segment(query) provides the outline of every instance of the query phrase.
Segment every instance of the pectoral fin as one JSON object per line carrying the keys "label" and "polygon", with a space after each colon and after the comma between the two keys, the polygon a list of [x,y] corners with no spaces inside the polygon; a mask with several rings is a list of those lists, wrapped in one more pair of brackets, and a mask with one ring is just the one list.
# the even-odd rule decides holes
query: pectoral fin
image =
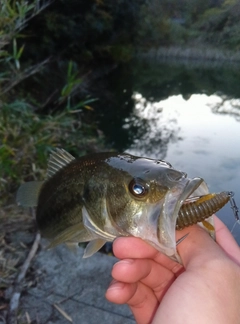
{"label": "pectoral fin", "polygon": [[102,239],[96,239],[92,241],[88,243],[88,244],[84,252],[83,258],[86,258],[91,256],[99,250],[107,241]]}
{"label": "pectoral fin", "polygon": [[83,224],[76,224],[78,225],[74,225],[66,229],[56,236],[51,242],[47,248],[52,248],[62,243],[63,243],[70,242],[68,243],[85,242],[90,241],[96,238],[96,235],[93,234],[88,231],[84,228]]}
{"label": "pectoral fin", "polygon": [[[116,235],[114,235],[106,231],[99,226],[93,221],[91,216],[90,216],[88,211],[85,206],[83,206],[82,211],[83,223],[86,229],[90,231],[89,232],[95,233],[97,237],[98,237],[106,241],[112,241],[115,239]],[[95,218],[96,220],[96,217]]]}

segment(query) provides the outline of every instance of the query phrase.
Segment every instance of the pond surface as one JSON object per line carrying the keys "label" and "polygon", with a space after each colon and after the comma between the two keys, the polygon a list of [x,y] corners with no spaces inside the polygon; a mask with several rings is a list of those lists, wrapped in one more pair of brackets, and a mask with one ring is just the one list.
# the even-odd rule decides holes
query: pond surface
{"label": "pond surface", "polygon": [[[155,63],[137,62],[126,68],[116,71],[110,82],[115,99],[114,104],[118,106],[119,113],[114,112],[113,107],[100,118],[100,125],[112,146],[119,151],[126,151],[135,155],[163,159],[171,163],[174,168],[184,171],[191,177],[201,176],[208,184],[211,192],[234,191],[236,204],[240,207],[240,85],[240,66],[230,67],[219,67],[184,64]],[[218,215],[231,230],[235,222],[234,216],[228,203],[218,214]],[[240,225],[237,224],[232,232],[240,244]]]}

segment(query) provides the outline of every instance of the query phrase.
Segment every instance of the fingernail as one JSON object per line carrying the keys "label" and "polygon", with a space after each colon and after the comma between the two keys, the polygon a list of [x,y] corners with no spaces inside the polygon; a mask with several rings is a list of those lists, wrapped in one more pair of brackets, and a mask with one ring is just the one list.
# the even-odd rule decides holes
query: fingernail
{"label": "fingernail", "polygon": [[115,263],[113,267],[116,265],[123,264],[124,264],[128,265],[133,264],[134,260],[132,259],[124,259],[122,260],[121,260]]}
{"label": "fingernail", "polygon": [[107,290],[118,289],[123,289],[124,285],[124,283],[117,281],[113,279],[109,286]]}

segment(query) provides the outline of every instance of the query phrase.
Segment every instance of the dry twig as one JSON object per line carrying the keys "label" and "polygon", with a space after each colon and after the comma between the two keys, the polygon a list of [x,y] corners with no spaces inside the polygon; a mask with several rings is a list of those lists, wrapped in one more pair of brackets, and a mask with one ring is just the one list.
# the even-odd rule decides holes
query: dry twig
{"label": "dry twig", "polygon": [[20,272],[17,277],[13,287],[13,291],[12,296],[10,300],[8,312],[7,317],[7,323],[10,324],[17,324],[17,315],[19,303],[20,298],[22,290],[22,286],[21,284],[26,275],[26,273],[30,265],[31,261],[35,255],[37,251],[40,241],[41,238],[40,233],[37,233],[34,242],[30,251],[22,267]]}
{"label": "dry twig", "polygon": [[72,322],[72,318],[59,306],[57,304],[53,304],[53,305],[61,314],[63,316],[70,322]]}

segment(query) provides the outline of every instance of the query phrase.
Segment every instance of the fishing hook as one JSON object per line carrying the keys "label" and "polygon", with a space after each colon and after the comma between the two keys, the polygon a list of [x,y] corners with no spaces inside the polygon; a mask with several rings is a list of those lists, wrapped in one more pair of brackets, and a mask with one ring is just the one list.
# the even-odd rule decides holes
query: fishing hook
{"label": "fishing hook", "polygon": [[176,241],[176,245],[180,244],[189,234],[188,232],[187,234],[183,236],[183,237]]}

